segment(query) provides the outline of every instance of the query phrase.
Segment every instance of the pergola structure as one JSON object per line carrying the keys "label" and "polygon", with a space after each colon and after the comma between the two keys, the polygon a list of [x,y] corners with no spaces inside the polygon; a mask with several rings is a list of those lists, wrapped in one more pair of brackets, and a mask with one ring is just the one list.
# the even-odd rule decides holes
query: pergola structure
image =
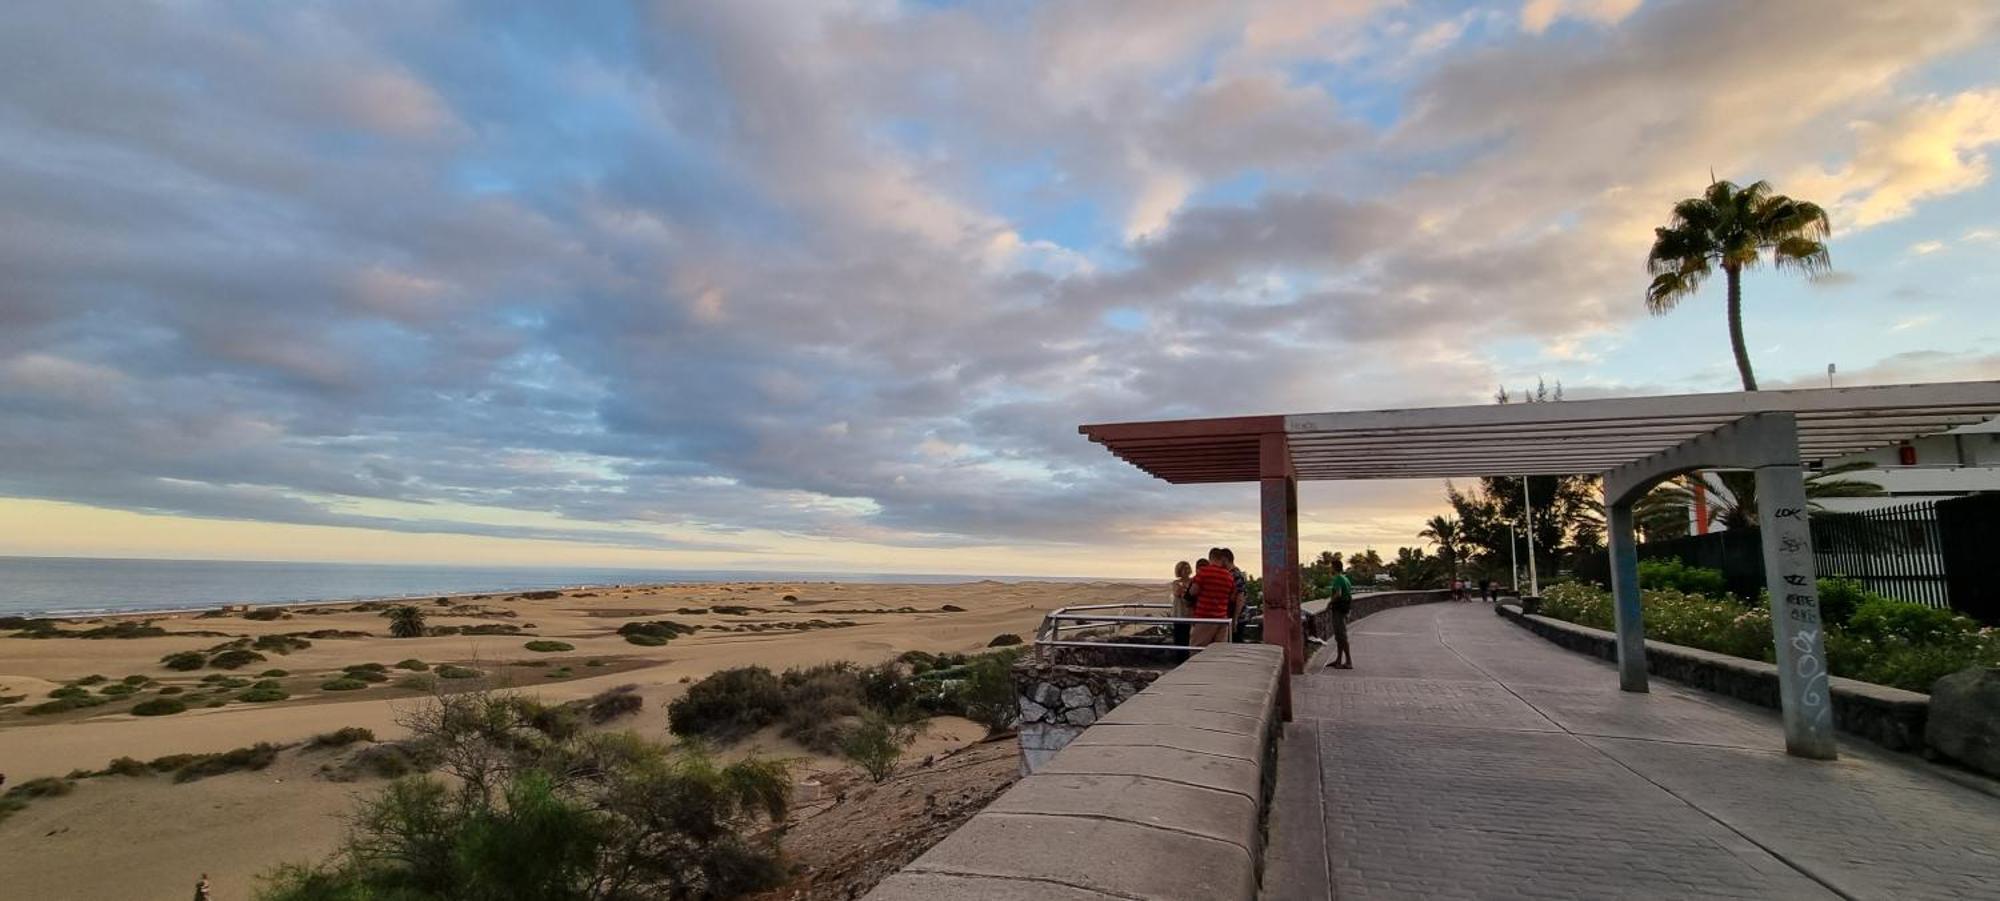
{"label": "pergola structure", "polygon": [[1655,484],[1681,473],[1714,469],[1753,470],[1776,642],[1787,749],[1794,755],[1828,760],[1836,754],[1804,484],[1805,471],[1829,460],[2000,416],[2000,381],[1622,398],[1553,402],[1081,425],[1080,432],[1142,470],[1174,484],[1244,482],[1260,483],[1266,641],[1285,646],[1293,673],[1303,673],[1305,654],[1295,612],[1300,602],[1297,481],[1583,474],[1603,477],[1621,689],[1640,692],[1648,690],[1632,504]]}

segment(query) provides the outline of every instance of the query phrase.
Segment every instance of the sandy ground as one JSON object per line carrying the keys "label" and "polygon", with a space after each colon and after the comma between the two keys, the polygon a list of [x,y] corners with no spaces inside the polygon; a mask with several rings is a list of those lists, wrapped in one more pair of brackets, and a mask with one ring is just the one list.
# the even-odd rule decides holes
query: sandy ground
{"label": "sandy ground", "polygon": [[[973,652],[1002,632],[1029,636],[1047,609],[1063,605],[1151,600],[1158,587],[1131,583],[977,583],[952,585],[773,583],[649,587],[576,592],[548,601],[501,596],[458,601],[516,615],[449,615],[435,606],[432,625],[517,624],[522,635],[389,639],[382,616],[344,604],[269,622],[186,614],[152,619],[174,633],[211,630],[225,635],[93,640],[0,638],[0,695],[27,694],[29,699],[0,709],[0,770],[12,786],[33,777],[99,767],[113,758],[227,750],[261,741],[292,742],[345,726],[367,726],[385,741],[401,735],[396,714],[425,695],[390,683],[334,694],[317,688],[347,664],[415,659],[472,666],[554,702],[585,696],[615,685],[637,684],[646,701],[642,714],[617,726],[664,736],[666,706],[690,681],[722,668],[752,664],[781,668],[839,660],[874,662],[910,650]],[[255,875],[281,862],[316,859],[334,845],[356,794],[372,792],[379,782],[333,783],[317,778],[318,760],[290,751],[273,768],[176,785],[163,778],[102,777],[80,781],[73,795],[36,801],[0,825],[0,866],[10,898],[188,898],[196,875],[210,873],[217,901],[249,898]],[[245,667],[231,675],[254,679],[262,669],[283,668],[293,700],[261,705],[242,703],[147,719],[126,713],[135,700],[155,697],[159,686],[103,706],[56,716],[28,716],[20,712],[66,681],[97,673],[115,680],[134,673],[192,689],[209,670],[178,674],[159,665],[161,656],[248,636],[329,629],[367,632],[370,637],[314,639],[312,647]],[[765,732],[727,751],[792,758],[803,816],[816,815],[856,779],[853,771]],[[983,730],[963,720],[939,718],[905,755],[908,770],[976,743]],[[636,647],[614,633],[621,623],[662,618],[705,627],[659,648]],[[522,647],[533,638],[569,642],[574,651],[538,655]],[[678,613],[719,604],[753,608],[747,613]],[[842,857],[837,837],[813,847],[827,861]],[[799,631],[810,620],[853,624]],[[953,797],[978,795],[977,785],[952,787]],[[1005,779],[979,770],[979,785]]]}

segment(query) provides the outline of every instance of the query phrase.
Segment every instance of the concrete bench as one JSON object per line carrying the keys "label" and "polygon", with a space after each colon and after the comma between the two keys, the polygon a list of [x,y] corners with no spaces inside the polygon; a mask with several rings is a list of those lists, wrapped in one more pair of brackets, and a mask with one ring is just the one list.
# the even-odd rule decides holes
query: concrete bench
{"label": "concrete bench", "polygon": [[1095,722],[1036,773],[1025,777],[946,839],[868,894],[870,901],[931,901],[955,898],[1052,901],[1138,898],[1198,901],[1255,898],[1259,881],[1263,816],[1274,774],[1273,748],[1281,723],[1276,706],[1284,657],[1275,645],[1214,645],[1163,676]]}

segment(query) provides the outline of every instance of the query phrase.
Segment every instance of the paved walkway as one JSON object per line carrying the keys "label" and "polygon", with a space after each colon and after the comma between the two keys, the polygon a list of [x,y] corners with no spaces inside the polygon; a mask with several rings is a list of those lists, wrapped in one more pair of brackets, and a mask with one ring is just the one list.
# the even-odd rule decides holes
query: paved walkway
{"label": "paved walkway", "polygon": [[1612,665],[1562,649],[1500,618],[1484,603],[1441,603],[1385,611],[1355,623],[1356,670],[1311,669],[1296,685],[1295,717],[1284,738],[1264,876],[1264,898],[2000,898],[2000,798],[1984,783],[1843,736],[1840,761],[1812,762],[1785,756],[1777,714],[1654,679],[1651,694],[1620,693]]}

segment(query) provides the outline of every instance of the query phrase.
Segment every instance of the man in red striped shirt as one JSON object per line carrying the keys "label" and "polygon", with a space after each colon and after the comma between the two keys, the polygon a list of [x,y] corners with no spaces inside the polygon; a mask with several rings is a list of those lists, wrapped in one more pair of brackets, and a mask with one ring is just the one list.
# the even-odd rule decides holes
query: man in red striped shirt
{"label": "man in red striped shirt", "polygon": [[[1211,549],[1208,558],[1210,565],[1199,569],[1194,576],[1194,603],[1192,617],[1204,619],[1231,620],[1234,614],[1235,578],[1227,564],[1220,549]],[[1230,633],[1229,622],[1194,624],[1190,631],[1190,645],[1197,647],[1203,647],[1218,641],[1226,641]]]}

